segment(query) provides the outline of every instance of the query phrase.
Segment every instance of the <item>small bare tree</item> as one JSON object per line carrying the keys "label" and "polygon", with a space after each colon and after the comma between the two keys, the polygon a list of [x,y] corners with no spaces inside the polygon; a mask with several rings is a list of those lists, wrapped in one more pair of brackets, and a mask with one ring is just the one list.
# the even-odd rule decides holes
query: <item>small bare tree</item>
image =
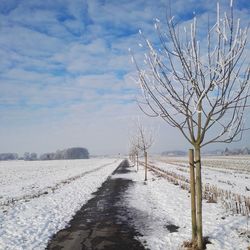
{"label": "small bare tree", "polygon": [[134,152],[136,159],[136,170],[138,173],[139,169],[139,151],[138,147],[134,147]]}
{"label": "small bare tree", "polygon": [[135,166],[135,158],[133,148],[130,148],[129,153],[129,160],[134,163]]}
{"label": "small bare tree", "polygon": [[153,135],[152,131],[147,130],[139,121],[139,119],[135,125],[135,133],[131,140],[131,145],[133,145],[133,149],[135,150],[137,159],[137,172],[138,170],[138,161],[139,151],[142,151],[144,156],[145,180],[146,182],[147,180],[148,161],[148,150],[153,144]]}
{"label": "small bare tree", "polygon": [[129,155],[132,162],[133,161],[136,166],[137,171],[138,171],[139,165],[139,158],[138,160],[139,154],[139,149],[137,145],[134,141],[133,139],[135,138],[132,138],[130,144],[130,151]]}
{"label": "small bare tree", "polygon": [[243,116],[245,109],[250,106],[248,102],[249,94],[249,78],[250,74],[249,59],[244,54],[247,41],[248,27],[241,29],[240,19],[234,19],[233,1],[231,0],[229,11],[221,14],[219,2],[217,5],[217,14],[211,26],[209,18],[205,38],[199,36],[197,25],[197,17],[194,16],[188,28],[177,24],[171,14],[171,9],[168,16],[166,33],[162,31],[160,21],[156,18],[155,28],[159,38],[159,43],[153,44],[141,33],[144,44],[138,44],[146,49],[144,67],[139,63],[132,54],[132,59],[135,63],[139,77],[138,81],[140,85],[143,98],[138,100],[139,106],[144,113],[153,117],[162,117],[169,125],[178,129],[186,139],[194,148],[194,152],[196,171],[196,194],[197,228],[197,241],[199,250],[203,248],[202,229],[202,194],[201,171],[201,148],[209,144],[218,142],[227,143],[240,140],[245,129]]}

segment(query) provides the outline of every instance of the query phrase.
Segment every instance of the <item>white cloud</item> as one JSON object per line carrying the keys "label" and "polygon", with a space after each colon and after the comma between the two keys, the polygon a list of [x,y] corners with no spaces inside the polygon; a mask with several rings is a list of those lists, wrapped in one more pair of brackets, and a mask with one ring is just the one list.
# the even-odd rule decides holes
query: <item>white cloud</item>
{"label": "white cloud", "polygon": [[[140,39],[137,33],[140,27],[146,36],[156,41],[153,25],[153,18],[157,17],[164,22],[167,9],[165,0],[157,1],[105,1],[93,0],[83,1],[59,0],[49,1],[27,0],[19,2],[6,1],[0,2],[0,16],[1,20],[0,33],[0,87],[0,135],[2,139],[0,145],[0,151],[36,151],[40,152],[54,150],[76,144],[90,147],[90,152],[97,153],[115,152],[127,150],[129,124],[130,117],[142,114],[133,99],[138,89],[133,80],[135,68],[131,63],[128,47],[137,52]],[[210,1],[176,0],[172,2],[172,11],[185,18],[187,23],[193,10],[201,14],[201,28],[206,27],[206,11],[214,11],[215,3]],[[154,147],[159,151],[167,149],[182,147],[183,141],[177,132],[171,129],[162,122],[156,119],[151,123],[161,123],[159,140]],[[236,15],[241,17],[243,23],[248,22],[248,9],[236,10]],[[142,53],[138,52],[138,60],[142,62]],[[168,141],[176,141],[174,145],[170,145]],[[223,7],[227,1],[222,1]]]}

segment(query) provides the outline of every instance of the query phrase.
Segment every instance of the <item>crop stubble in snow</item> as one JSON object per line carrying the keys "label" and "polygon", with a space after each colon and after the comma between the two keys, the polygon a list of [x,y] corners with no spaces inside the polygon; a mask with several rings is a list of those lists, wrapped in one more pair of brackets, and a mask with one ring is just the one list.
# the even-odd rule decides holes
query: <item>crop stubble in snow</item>
{"label": "crop stubble in snow", "polygon": [[[71,221],[69,227],[58,232],[52,239],[48,245],[47,249],[55,250],[60,249],[84,249],[88,250],[93,249],[106,249],[113,250],[118,249],[123,250],[128,249],[135,250],[145,249],[135,237],[139,235],[129,224],[128,214],[125,207],[121,205],[121,201],[122,195],[132,182],[131,180],[120,178],[108,178],[97,192],[94,193],[95,197],[93,198],[79,210]],[[129,166],[128,161],[123,161],[119,166],[117,170],[114,171],[113,175],[117,174],[121,174],[129,172]]]}

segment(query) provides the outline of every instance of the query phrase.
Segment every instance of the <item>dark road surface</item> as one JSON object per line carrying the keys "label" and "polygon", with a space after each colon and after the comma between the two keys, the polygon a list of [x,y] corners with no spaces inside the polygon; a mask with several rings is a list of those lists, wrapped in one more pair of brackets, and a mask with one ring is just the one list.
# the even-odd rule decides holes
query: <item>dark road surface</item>
{"label": "dark road surface", "polygon": [[[124,193],[129,186],[134,184],[131,180],[119,178],[113,178],[109,177],[103,184],[94,194],[94,198],[90,200],[79,210],[71,221],[68,228],[60,231],[55,235],[53,237],[49,243],[47,249],[53,250],[66,249],[79,250],[77,249],[88,250],[140,250],[145,249],[136,238],[139,234],[130,226],[128,222],[131,218],[129,218],[125,207],[121,205],[122,198]],[[130,171],[129,165],[127,160],[124,160],[114,172],[112,175],[126,173]]]}

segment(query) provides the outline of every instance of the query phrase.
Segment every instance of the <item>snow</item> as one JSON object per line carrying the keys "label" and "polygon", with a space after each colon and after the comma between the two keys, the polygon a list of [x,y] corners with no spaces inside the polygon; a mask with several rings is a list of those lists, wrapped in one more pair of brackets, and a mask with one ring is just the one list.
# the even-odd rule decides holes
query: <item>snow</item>
{"label": "snow", "polygon": [[[117,167],[122,159],[104,158],[102,159],[43,161],[26,162],[20,161],[0,162],[0,249],[13,250],[45,249],[51,236],[61,229],[66,227],[73,216],[92,196],[97,189]],[[134,182],[125,193],[123,203],[128,209],[129,217],[134,219],[129,220],[141,235],[137,238],[147,247],[152,250],[180,250],[183,242],[191,239],[191,223],[190,194],[185,190],[150,172],[148,174],[148,181],[144,183],[144,169],[142,165],[137,173],[135,167],[131,167],[132,172],[125,174],[118,174],[111,178],[128,178]],[[207,250],[229,250],[233,249],[246,250],[250,245],[250,218],[242,215],[234,215],[225,209],[221,203],[208,203],[203,199],[203,224],[204,236],[208,236],[211,244],[207,245]],[[211,158],[204,159],[203,176],[203,183],[209,183],[224,189],[228,189],[239,194],[243,194],[249,197],[250,192],[245,189],[245,185],[250,185],[249,157]],[[184,176],[189,177],[187,162],[185,158],[168,159],[164,158],[149,158],[151,163],[158,167]],[[178,226],[177,232],[170,232],[167,228],[168,224]]]}
{"label": "snow", "polygon": [[[140,240],[145,246],[152,250],[161,250],[165,249],[174,250],[180,249],[184,241],[191,240],[191,220],[190,197],[188,192],[160,177],[155,176],[150,171],[148,174],[149,180],[144,183],[144,171],[141,165],[138,174],[134,171],[125,177],[133,180],[134,184],[125,195],[125,204],[130,207],[131,217],[134,217],[133,224],[141,235]],[[208,236],[211,243],[207,245],[207,250],[230,250],[234,249],[241,250],[246,250],[250,243],[250,228],[247,223],[247,216],[233,215],[229,213],[218,203],[207,203],[203,200],[203,224],[204,236]],[[174,225],[179,227],[178,232],[171,232],[165,227],[168,225]]]}
{"label": "snow", "polygon": [[23,161],[9,162],[1,162],[0,169],[0,183],[1,195],[0,199],[1,203],[0,210],[0,249],[12,250],[31,249],[44,249],[47,245],[49,238],[55,233],[66,226],[77,210],[92,197],[92,193],[98,188],[117,167],[121,160],[117,159],[103,159],[73,160],[22,162]]}
{"label": "snow", "polygon": [[[202,162],[203,168],[202,166],[203,183],[207,183],[213,185],[215,185],[220,188],[231,191],[238,194],[244,195],[250,197],[250,192],[246,190],[250,189],[250,184],[249,180],[250,178],[250,157],[219,157],[215,158],[210,156],[209,158],[205,158]],[[166,159],[152,161],[153,164],[159,166],[163,169],[173,171],[179,174],[189,177],[189,171],[187,162],[183,161],[182,162],[178,162],[173,161],[173,164],[169,164],[170,159],[171,158]]]}
{"label": "snow", "polygon": [[[232,169],[230,170],[235,170],[238,172],[246,172],[250,173],[250,156],[202,156],[202,165],[206,167],[219,168],[225,170]],[[172,157],[154,157],[155,160],[159,160],[162,162],[171,162],[179,165],[188,164],[188,158],[187,156],[179,157],[174,157],[170,156]]]}
{"label": "snow", "polygon": [[[237,159],[237,164],[234,159],[234,158],[230,160],[229,158],[216,158],[212,158],[208,162],[208,159],[204,161],[202,168],[202,178],[203,185],[207,184],[214,185],[224,190],[230,191],[237,194],[244,195],[250,197],[250,181],[250,171],[247,172],[247,166],[244,170],[239,167],[237,170],[237,165],[241,164],[241,167],[245,165],[250,166],[250,157],[246,157],[242,159]],[[177,162],[173,164],[166,162],[163,160],[160,161],[154,160],[151,161],[153,165],[161,168],[161,169],[177,173],[179,175],[189,178],[189,168],[187,163],[181,164]],[[226,166],[230,164],[234,165],[235,169],[227,169]]]}

